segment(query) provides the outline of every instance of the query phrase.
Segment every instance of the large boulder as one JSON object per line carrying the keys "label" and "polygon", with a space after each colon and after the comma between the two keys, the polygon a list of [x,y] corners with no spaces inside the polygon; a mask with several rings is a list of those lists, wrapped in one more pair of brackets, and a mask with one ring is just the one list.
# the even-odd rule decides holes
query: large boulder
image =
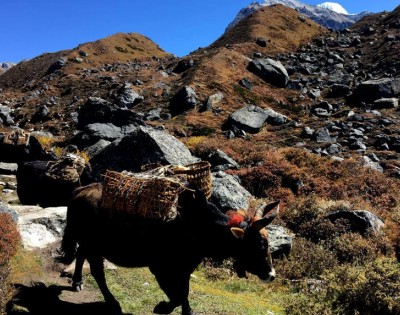
{"label": "large boulder", "polygon": [[210,200],[211,202],[218,206],[221,211],[225,212],[229,210],[238,210],[240,209],[247,210],[249,206],[249,200],[252,196],[250,192],[245,189],[232,175],[226,174],[223,170],[212,174],[212,186],[213,184],[212,193]]}
{"label": "large boulder", "polygon": [[218,170],[234,169],[238,169],[239,167],[238,163],[226,154],[226,153],[219,149],[216,149],[209,153],[205,158],[208,162],[209,161],[214,170]]}
{"label": "large boulder", "polygon": [[163,130],[154,129],[154,128],[140,126],[131,133],[120,140],[116,140],[106,147],[95,156],[90,161],[93,168],[93,172],[96,177],[103,173],[108,169],[119,171],[127,170],[135,172],[140,171],[142,166],[151,163],[158,163],[164,165],[183,165],[197,162],[199,159],[192,156],[187,147],[177,139]]}
{"label": "large boulder", "polygon": [[288,122],[289,122],[289,118],[286,116],[273,110],[273,109],[268,108],[264,110],[266,111],[265,112],[268,116],[266,120],[267,123],[271,125],[277,126],[285,124]]}
{"label": "large boulder", "polygon": [[43,208],[36,206],[12,206],[12,210],[18,213],[18,227],[20,232],[22,244],[24,248],[29,250],[42,249],[60,240],[62,236],[66,221],[67,207],[61,207]]}
{"label": "large boulder", "polygon": [[179,114],[183,112],[188,110],[193,109],[197,106],[198,102],[198,98],[195,92],[192,87],[186,86],[184,86],[177,92],[171,100],[170,103],[170,109],[173,114]]}
{"label": "large boulder", "polygon": [[271,253],[274,258],[279,258],[286,257],[290,254],[292,247],[294,236],[289,230],[281,226],[275,225],[268,225],[266,228],[268,232],[268,237],[270,248]]}
{"label": "large boulder", "polygon": [[371,80],[365,81],[358,85],[355,91],[353,96],[356,102],[373,102],[379,99],[386,98],[392,98],[397,97],[400,93],[400,78],[381,78],[383,79]]}
{"label": "large boulder", "polygon": [[120,107],[103,99],[95,97],[90,97],[84,105],[79,109],[78,114],[78,125],[81,127],[94,123],[111,123],[116,126],[121,126],[128,125],[132,124],[143,125],[142,118],[139,114],[137,114],[128,109]]}
{"label": "large boulder", "polygon": [[280,61],[276,61],[269,58],[263,59],[257,59],[250,62],[248,66],[248,70],[252,72],[258,76],[265,81],[269,83],[278,87],[286,87],[289,80],[289,76],[285,68]]}
{"label": "large boulder", "polygon": [[144,100],[144,97],[139,95],[139,94],[132,90],[131,85],[132,84],[126,83],[125,83],[123,87],[119,90],[117,95],[116,98],[118,106],[129,109],[140,103]]}
{"label": "large boulder", "polygon": [[0,162],[0,174],[7,175],[16,174],[18,168],[18,164],[16,163],[8,163]]}
{"label": "large boulder", "polygon": [[225,125],[225,128],[229,129],[233,127],[243,130],[250,133],[256,133],[260,132],[266,121],[269,115],[265,110],[257,106],[251,105],[234,112],[230,115]]}
{"label": "large boulder", "polygon": [[378,217],[374,214],[368,211],[364,210],[338,210],[336,211],[332,211],[327,214],[327,218],[332,222],[334,222],[340,219],[348,221],[351,232],[359,233],[365,235],[371,233],[379,233],[384,226],[384,222]]}
{"label": "large boulder", "polygon": [[46,73],[46,75],[48,75],[54,73],[55,71],[60,70],[67,64],[68,59],[65,57],[61,57],[52,64],[51,64]]}
{"label": "large boulder", "polygon": [[3,125],[7,127],[13,125],[14,123],[14,121],[12,117],[13,110],[10,108],[4,105],[0,105],[0,125]]}

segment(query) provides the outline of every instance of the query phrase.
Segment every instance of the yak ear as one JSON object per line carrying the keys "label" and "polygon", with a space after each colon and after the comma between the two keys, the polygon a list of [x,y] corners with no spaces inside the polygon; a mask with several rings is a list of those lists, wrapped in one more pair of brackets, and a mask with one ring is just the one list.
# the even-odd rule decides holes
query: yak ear
{"label": "yak ear", "polygon": [[280,200],[273,202],[265,206],[264,208],[262,217],[274,215],[275,218],[278,213],[279,213],[279,208]]}
{"label": "yak ear", "polygon": [[269,204],[263,203],[256,209],[254,217],[258,219],[260,219],[267,215],[270,212],[275,208],[278,207],[278,212],[279,210],[279,205],[280,201],[279,200]]}
{"label": "yak ear", "polygon": [[277,216],[279,212],[279,205],[280,201],[277,201],[272,203],[265,206],[263,216],[262,218],[254,222],[253,224],[256,228],[261,229],[265,227],[271,223]]}
{"label": "yak ear", "polygon": [[231,230],[232,234],[238,239],[243,239],[244,237],[245,231],[243,229],[235,227],[232,227]]}

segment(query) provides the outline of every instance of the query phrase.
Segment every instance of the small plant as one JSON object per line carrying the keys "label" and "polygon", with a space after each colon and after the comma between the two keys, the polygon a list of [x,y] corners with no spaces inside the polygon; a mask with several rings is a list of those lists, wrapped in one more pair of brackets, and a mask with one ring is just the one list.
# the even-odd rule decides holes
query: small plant
{"label": "small plant", "polygon": [[134,50],[141,51],[143,52],[145,50],[141,48],[136,46],[137,45],[133,45],[129,43],[128,42],[127,46]]}
{"label": "small plant", "polygon": [[185,145],[191,150],[193,150],[195,148],[200,144],[205,141],[206,137],[204,136],[192,136],[194,137],[190,137],[185,140]]}
{"label": "small plant", "polygon": [[243,99],[253,104],[258,106],[260,105],[262,100],[260,96],[259,96],[255,93],[241,86],[237,85],[236,84],[233,88],[236,93]]}
{"label": "small plant", "polygon": [[51,137],[41,136],[35,136],[35,137],[43,149],[48,150],[50,150],[54,144],[56,140],[55,139]]}
{"label": "small plant", "polygon": [[115,49],[120,52],[122,53],[126,53],[129,51],[127,49],[119,46],[115,46]]}

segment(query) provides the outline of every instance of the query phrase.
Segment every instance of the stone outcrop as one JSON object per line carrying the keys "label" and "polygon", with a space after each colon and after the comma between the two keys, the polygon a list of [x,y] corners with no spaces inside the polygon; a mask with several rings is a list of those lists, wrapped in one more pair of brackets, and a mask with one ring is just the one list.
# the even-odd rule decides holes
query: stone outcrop
{"label": "stone outcrop", "polygon": [[257,59],[250,62],[248,66],[248,70],[256,74],[262,79],[267,82],[278,87],[286,87],[289,80],[289,76],[285,68],[280,61],[276,61],[269,58],[263,59]]}

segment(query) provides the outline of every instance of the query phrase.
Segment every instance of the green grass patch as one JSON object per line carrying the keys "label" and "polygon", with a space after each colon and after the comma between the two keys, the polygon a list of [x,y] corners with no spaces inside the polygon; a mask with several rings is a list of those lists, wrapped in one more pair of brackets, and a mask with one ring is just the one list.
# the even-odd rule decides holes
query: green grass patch
{"label": "green grass patch", "polygon": [[[192,275],[189,298],[192,307],[196,312],[196,314],[222,314],[220,315],[237,314],[255,315],[264,314],[285,314],[284,309],[284,297],[287,291],[280,285],[279,281],[266,285],[253,276],[248,279],[240,279],[235,276],[225,277],[222,279],[210,280],[206,273],[205,269],[202,268]],[[124,312],[138,314],[151,314],[155,305],[162,300],[168,300],[163,292],[159,287],[155,278],[147,268],[135,268],[133,269],[121,268],[115,271],[108,271],[106,277],[110,289],[120,303]],[[171,314],[180,314],[181,310],[178,308]],[[90,276],[88,281],[93,284],[93,280]]]}

